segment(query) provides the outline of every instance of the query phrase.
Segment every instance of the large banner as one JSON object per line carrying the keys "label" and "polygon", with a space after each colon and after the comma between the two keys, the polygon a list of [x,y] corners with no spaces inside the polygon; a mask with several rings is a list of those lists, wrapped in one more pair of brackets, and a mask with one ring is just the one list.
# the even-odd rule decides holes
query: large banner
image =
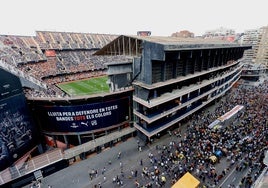
{"label": "large banner", "polygon": [[16,95],[0,100],[0,160],[0,170],[2,170],[10,165],[17,160],[23,155],[33,148],[37,144],[36,137],[37,139],[36,129],[34,128],[33,123],[29,115],[29,112],[27,107],[26,100],[23,93]]}
{"label": "large banner", "polygon": [[40,123],[43,129],[43,130],[51,132],[85,132],[107,127],[118,124],[125,121],[129,119],[129,97],[126,97],[115,100],[96,103],[85,104],[81,105],[57,106],[40,106],[36,109],[38,113],[38,115],[41,119]]}
{"label": "large banner", "polygon": [[242,105],[236,105],[234,108],[227,112],[225,114],[218,118],[218,121],[219,119],[222,123],[223,122],[229,119],[243,109],[245,107]]}

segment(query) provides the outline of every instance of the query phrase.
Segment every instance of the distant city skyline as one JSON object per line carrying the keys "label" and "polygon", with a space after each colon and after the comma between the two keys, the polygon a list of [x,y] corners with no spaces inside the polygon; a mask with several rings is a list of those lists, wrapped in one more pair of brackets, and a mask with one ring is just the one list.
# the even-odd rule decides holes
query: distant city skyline
{"label": "distant city skyline", "polygon": [[46,0],[48,1],[32,0],[4,0],[1,4],[2,8],[0,12],[1,21],[0,34],[15,35],[35,35],[36,31],[78,32],[85,33],[119,34],[130,35],[134,35],[141,30],[147,30],[152,32],[152,35],[165,36],[169,36],[173,33],[183,30],[187,30],[194,33],[196,36],[204,34],[207,30],[213,30],[222,27],[235,30],[237,34],[249,29],[256,29],[268,25],[268,13],[264,0],[257,0],[252,3],[248,3],[241,0],[232,0],[218,1],[208,0],[196,1],[192,0],[184,1],[172,0],[160,1],[146,0],[148,1],[136,0],[117,0],[111,1],[107,0],[89,1],[83,0],[73,1],[69,0],[61,1]]}

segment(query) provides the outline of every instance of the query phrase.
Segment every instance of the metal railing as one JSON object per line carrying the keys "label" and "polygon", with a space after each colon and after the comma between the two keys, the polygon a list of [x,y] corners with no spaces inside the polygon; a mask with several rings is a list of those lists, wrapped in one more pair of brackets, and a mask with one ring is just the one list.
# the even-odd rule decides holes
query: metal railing
{"label": "metal railing", "polygon": [[28,174],[32,173],[45,167],[55,163],[62,160],[69,159],[79,155],[80,154],[94,149],[99,146],[103,146],[105,144],[118,139],[125,135],[131,134],[137,130],[133,127],[129,127],[121,130],[96,139],[75,147],[68,149],[64,151],[58,148],[52,150],[46,153],[34,157],[26,162],[12,166],[0,172],[0,185],[4,184],[21,177]]}
{"label": "metal railing", "polygon": [[29,174],[37,170],[50,165],[64,159],[61,149],[55,149],[46,153],[33,158],[24,163],[20,165],[19,164],[17,165],[12,166],[4,170],[0,173],[0,185],[6,183],[23,176],[27,174]]}

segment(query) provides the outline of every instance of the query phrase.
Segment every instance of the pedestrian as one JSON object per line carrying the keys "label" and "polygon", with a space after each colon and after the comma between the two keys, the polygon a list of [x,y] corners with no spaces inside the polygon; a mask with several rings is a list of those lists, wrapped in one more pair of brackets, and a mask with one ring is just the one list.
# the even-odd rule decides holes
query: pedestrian
{"label": "pedestrian", "polygon": [[99,176],[98,175],[98,170],[96,168],[95,173],[95,177]]}
{"label": "pedestrian", "polygon": [[135,181],[135,185],[136,187],[140,187],[140,185],[137,179]]}
{"label": "pedestrian", "polygon": [[135,177],[137,177],[138,172],[139,171],[135,170]]}
{"label": "pedestrian", "polygon": [[103,166],[102,173],[103,174],[104,174],[106,170],[105,166],[104,168]]}
{"label": "pedestrian", "polygon": [[143,160],[141,158],[140,163],[140,165],[143,166]]}

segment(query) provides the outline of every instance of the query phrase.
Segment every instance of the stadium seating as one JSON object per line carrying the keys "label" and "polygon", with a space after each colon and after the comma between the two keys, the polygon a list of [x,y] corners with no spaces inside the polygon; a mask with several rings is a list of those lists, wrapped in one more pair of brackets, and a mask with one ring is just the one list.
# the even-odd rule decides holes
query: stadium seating
{"label": "stadium seating", "polygon": [[[37,31],[35,36],[28,36],[0,35],[0,60],[17,70],[22,71],[24,75],[32,77],[49,86],[48,91],[30,91],[29,87],[26,92],[26,93],[33,97],[34,96],[63,96],[65,95],[54,85],[58,83],[82,79],[96,76],[100,76],[105,74],[106,67],[105,63],[112,61],[126,61],[125,57],[121,56],[94,56],[93,53],[116,38],[118,35],[81,33],[63,32]],[[53,55],[48,55],[51,50]]]}

